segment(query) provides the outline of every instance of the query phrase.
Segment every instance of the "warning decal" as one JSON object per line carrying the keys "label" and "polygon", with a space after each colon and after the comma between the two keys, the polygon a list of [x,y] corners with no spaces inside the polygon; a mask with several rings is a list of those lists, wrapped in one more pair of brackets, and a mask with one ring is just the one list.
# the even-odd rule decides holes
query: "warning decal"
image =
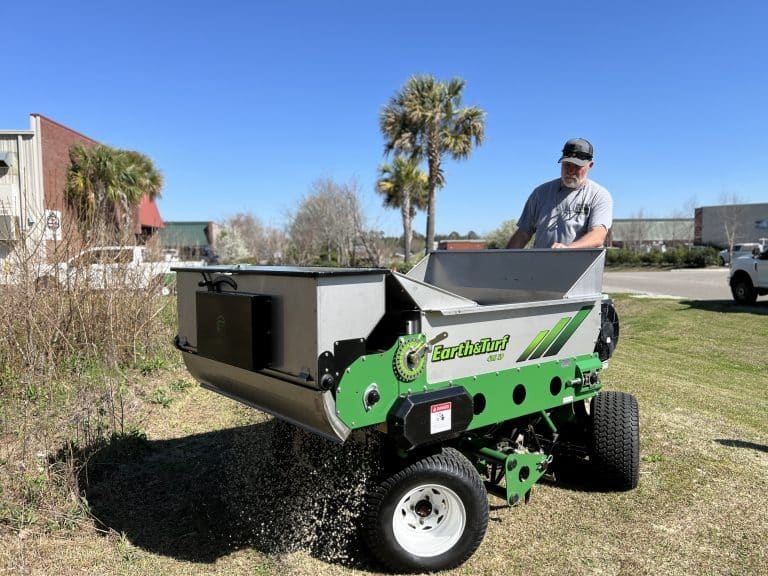
{"label": "warning decal", "polygon": [[435,434],[440,432],[449,431],[451,428],[451,418],[452,402],[444,402],[446,403],[435,404],[430,407],[430,434]]}

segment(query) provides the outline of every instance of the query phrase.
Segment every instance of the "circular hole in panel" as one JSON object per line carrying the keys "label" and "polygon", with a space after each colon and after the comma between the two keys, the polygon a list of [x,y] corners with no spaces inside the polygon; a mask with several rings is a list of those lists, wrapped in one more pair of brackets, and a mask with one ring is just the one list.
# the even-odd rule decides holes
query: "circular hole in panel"
{"label": "circular hole in panel", "polygon": [[513,400],[515,404],[519,405],[523,403],[526,397],[526,387],[522,384],[518,384],[513,391]]}
{"label": "circular hole in panel", "polygon": [[479,393],[474,395],[473,400],[473,411],[475,415],[478,415],[485,411],[486,405],[486,399],[484,394]]}

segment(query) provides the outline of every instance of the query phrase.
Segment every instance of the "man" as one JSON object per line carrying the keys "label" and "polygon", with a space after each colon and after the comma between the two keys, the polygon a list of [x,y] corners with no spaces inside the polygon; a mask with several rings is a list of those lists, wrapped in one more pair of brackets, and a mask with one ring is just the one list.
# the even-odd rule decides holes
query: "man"
{"label": "man", "polygon": [[507,244],[507,248],[523,248],[535,233],[534,248],[594,248],[603,246],[612,222],[612,199],[608,190],[586,177],[594,165],[592,144],[585,139],[576,138],[566,141],[559,162],[561,166],[561,177],[538,186],[529,197],[518,222],[518,228]]}

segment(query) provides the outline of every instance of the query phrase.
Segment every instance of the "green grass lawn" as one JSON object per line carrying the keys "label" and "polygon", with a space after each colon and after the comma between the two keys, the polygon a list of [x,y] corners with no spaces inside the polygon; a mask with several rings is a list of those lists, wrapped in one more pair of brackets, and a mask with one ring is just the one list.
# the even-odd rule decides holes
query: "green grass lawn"
{"label": "green grass lawn", "polygon": [[[731,303],[700,303],[619,296],[615,301],[622,322],[619,345],[602,377],[607,389],[630,391],[639,399],[641,423],[641,472],[639,489],[621,493],[599,492],[587,480],[565,484],[543,483],[534,489],[530,504],[510,508],[490,495],[491,517],[485,541],[469,562],[448,574],[563,574],[768,575],[768,504],[768,306],[739,307]],[[260,413],[185,383],[183,367],[154,370],[149,380],[133,383],[139,390],[131,419],[144,434],[115,446],[92,463],[87,495],[90,515],[71,528],[51,530],[31,522],[22,529],[10,522],[0,523],[0,574],[252,574],[377,574],[378,570],[355,544],[342,511],[329,504],[333,499],[364,499],[354,486],[354,476],[336,463],[322,463],[335,478],[315,476],[316,467],[305,461],[276,460],[273,445],[286,430]]]}

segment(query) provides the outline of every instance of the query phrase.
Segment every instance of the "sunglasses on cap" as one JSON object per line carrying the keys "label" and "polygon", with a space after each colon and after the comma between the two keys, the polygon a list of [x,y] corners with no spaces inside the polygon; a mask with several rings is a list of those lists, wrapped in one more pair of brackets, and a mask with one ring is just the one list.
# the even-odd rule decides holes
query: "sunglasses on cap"
{"label": "sunglasses on cap", "polygon": [[563,158],[576,158],[582,160],[592,160],[593,156],[586,152],[565,148],[562,154]]}

